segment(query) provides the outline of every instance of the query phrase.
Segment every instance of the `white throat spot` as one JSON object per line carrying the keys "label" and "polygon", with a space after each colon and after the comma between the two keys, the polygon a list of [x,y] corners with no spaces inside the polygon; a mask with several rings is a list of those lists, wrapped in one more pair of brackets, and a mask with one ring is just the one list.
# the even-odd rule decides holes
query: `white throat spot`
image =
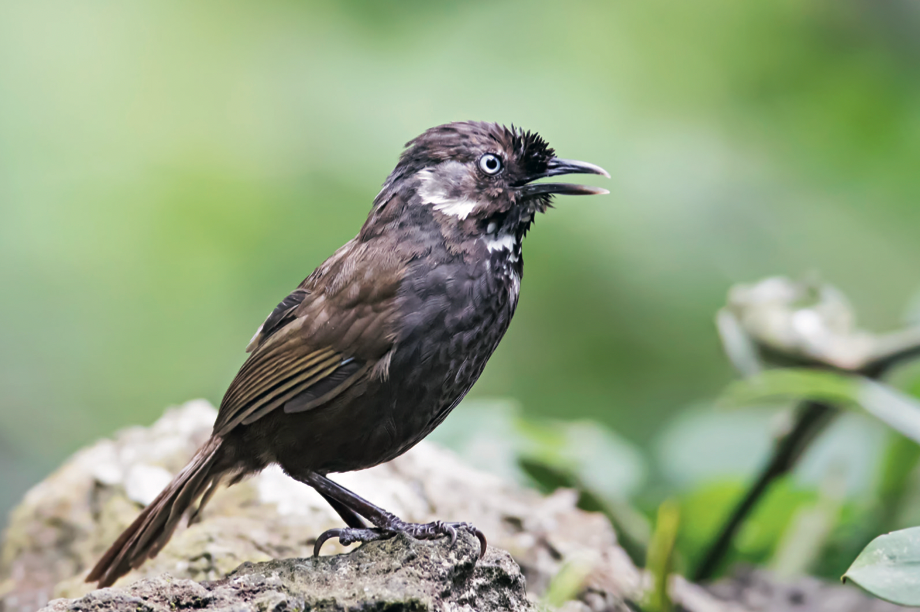
{"label": "white throat spot", "polygon": [[505,250],[511,252],[513,252],[516,245],[516,239],[514,235],[505,233],[506,234],[492,235],[486,235],[483,239],[484,244],[491,253],[499,250]]}
{"label": "white throat spot", "polygon": [[448,197],[443,186],[436,181],[433,174],[430,170],[423,170],[418,173],[421,183],[418,190],[418,194],[424,204],[433,206],[435,210],[462,220],[466,219],[480,203],[476,201],[462,198],[458,199]]}

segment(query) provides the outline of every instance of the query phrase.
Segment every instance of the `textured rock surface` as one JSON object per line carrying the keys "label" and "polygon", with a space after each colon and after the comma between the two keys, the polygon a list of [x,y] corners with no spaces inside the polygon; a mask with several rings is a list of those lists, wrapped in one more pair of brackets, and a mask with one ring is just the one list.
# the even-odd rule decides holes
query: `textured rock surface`
{"label": "textured rock surface", "polygon": [[[172,473],[176,473],[208,435],[217,411],[205,402],[197,401],[169,411],[150,428],[132,427],[81,451],[31,491],[12,514],[0,557],[0,609],[4,612],[32,612],[53,598],[79,598],[93,588],[81,580],[93,563]],[[336,480],[405,519],[422,522],[438,519],[471,521],[487,534],[490,545],[509,551],[525,575],[529,592],[538,598],[563,565],[573,559],[589,559],[592,569],[585,587],[614,611],[627,598],[639,594],[641,575],[621,549],[605,516],[577,510],[575,493],[563,489],[547,498],[466,466],[454,454],[424,442],[394,461],[363,472],[335,475]],[[270,469],[238,485],[220,490],[209,504],[201,522],[178,531],[159,556],[123,578],[116,587],[169,573],[174,579],[221,580],[242,563],[310,556],[315,537],[327,528],[343,526],[340,519],[313,490],[286,477],[280,470]],[[327,555],[343,551],[330,541],[323,550]]]}
{"label": "textured rock surface", "polygon": [[76,600],[55,600],[44,608],[44,612],[58,612],[91,610],[119,612],[170,612],[177,609],[196,609],[212,611],[281,610],[367,611],[378,610],[513,612],[531,610],[525,591],[524,578],[508,553],[491,548],[483,559],[477,562],[478,542],[470,536],[460,537],[452,548],[448,541],[418,542],[403,538],[366,545],[346,555],[331,557],[288,559],[255,564],[246,563],[224,580],[202,583],[165,576],[140,581],[126,588],[101,589]]}
{"label": "textured rock surface", "polygon": [[[116,588],[92,592],[82,578],[103,551],[184,464],[209,434],[216,412],[207,402],[195,401],[168,412],[150,428],[132,427],[75,454],[66,464],[33,489],[13,512],[0,555],[0,612],[33,612],[53,598],[77,598],[53,602],[51,610],[166,610],[170,609],[299,610],[308,604],[323,610],[452,610],[525,609],[523,575],[530,600],[539,600],[562,568],[578,567],[574,596],[562,609],[568,612],[627,612],[642,597],[643,576],[620,547],[606,517],[577,509],[575,492],[562,490],[545,497],[470,468],[449,452],[424,442],[393,462],[362,472],[334,476],[337,481],[408,520],[425,522],[436,519],[471,521],[487,534],[491,548],[481,565],[473,566],[468,542],[459,542],[453,550],[444,541],[421,543],[402,539],[368,545],[347,555],[309,560],[315,537],[327,528],[341,526],[341,520],[313,490],[272,469],[216,494],[198,524],[179,530],[160,555],[118,582]],[[672,583],[672,596],[687,612],[736,612],[783,609],[761,606],[764,600],[751,585],[720,591],[734,602],[718,600],[707,591],[676,577]],[[846,588],[852,601],[869,602],[855,590]],[[334,543],[326,543],[325,554],[342,553]]]}

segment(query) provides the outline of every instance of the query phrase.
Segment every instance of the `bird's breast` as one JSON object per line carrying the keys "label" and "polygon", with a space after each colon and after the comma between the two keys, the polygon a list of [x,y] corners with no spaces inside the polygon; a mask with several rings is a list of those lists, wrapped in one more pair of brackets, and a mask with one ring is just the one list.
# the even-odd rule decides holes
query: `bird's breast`
{"label": "bird's breast", "polygon": [[433,428],[466,393],[478,378],[508,327],[516,307],[520,276],[514,263],[503,249],[490,251],[485,247],[478,258],[458,256],[437,261],[427,257],[414,263],[405,275],[399,294],[399,315],[397,321],[397,342],[390,366],[390,381],[404,389],[399,393],[407,410],[427,412],[422,430]]}
{"label": "bird's breast", "polygon": [[[313,468],[327,473],[366,468],[397,456],[414,445],[434,429],[462,399],[479,377],[508,327],[516,306],[520,275],[520,255],[515,256],[512,249],[490,248],[481,242],[477,257],[467,257],[469,250],[453,255],[448,248],[412,261],[405,271],[397,294],[394,327],[395,345],[390,354],[386,377],[369,379],[366,389],[353,397],[343,395],[326,413],[302,413],[309,424],[281,434],[290,436],[289,455],[303,462],[304,447],[323,449],[322,458],[318,455]],[[337,424],[343,422],[353,425],[344,428]],[[336,418],[326,418],[323,414],[335,414]]]}
{"label": "bird's breast", "polygon": [[503,285],[509,296],[513,309],[516,305],[519,297],[522,268],[521,242],[518,236],[508,233],[488,234],[480,239],[487,253],[484,258],[485,274],[493,276],[497,285]]}
{"label": "bird's breast", "polygon": [[472,351],[481,352],[494,350],[492,330],[499,330],[503,333],[509,324],[518,300],[522,267],[520,244],[512,237],[498,235],[479,238],[472,256],[469,250],[451,257],[429,257],[418,260],[411,265],[400,288],[398,333],[399,345],[421,346],[420,356],[426,358],[435,353],[440,343],[433,338],[447,339],[450,352],[459,355]]}

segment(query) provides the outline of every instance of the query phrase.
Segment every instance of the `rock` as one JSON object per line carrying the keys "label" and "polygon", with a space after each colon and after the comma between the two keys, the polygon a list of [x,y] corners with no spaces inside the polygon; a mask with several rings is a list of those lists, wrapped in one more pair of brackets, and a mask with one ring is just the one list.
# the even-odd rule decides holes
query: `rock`
{"label": "rock", "polygon": [[720,597],[738,602],[754,612],[784,612],[791,610],[798,612],[889,612],[906,611],[910,609],[877,599],[850,585],[829,582],[806,576],[791,578],[780,578],[765,570],[742,567],[736,570],[731,577],[719,581],[709,589]]}
{"label": "rock", "polygon": [[525,591],[523,575],[508,553],[493,548],[479,561],[479,543],[472,536],[462,535],[452,547],[449,541],[419,542],[403,537],[388,541],[367,544],[348,554],[330,557],[287,559],[254,564],[247,562],[223,580],[201,583],[164,576],[140,581],[126,588],[101,589],[76,600],[55,599],[42,611],[55,612],[92,610],[111,612],[169,612],[178,609],[236,612],[252,610],[322,610],[355,612],[377,610],[511,612],[533,610]]}
{"label": "rock", "polygon": [[[342,526],[341,520],[317,493],[272,468],[238,485],[218,490],[197,524],[179,530],[158,556],[123,578],[111,589],[92,593],[83,576],[166,478],[180,470],[209,433],[217,411],[205,402],[198,401],[170,410],[150,428],[133,427],[79,452],[30,492],[13,512],[0,555],[0,612],[33,612],[53,598],[76,598],[85,604],[56,601],[50,609],[116,609],[126,601],[141,609],[159,610],[176,596],[190,609],[217,609],[234,596],[242,607],[258,600],[264,610],[298,609],[296,594],[325,583],[330,590],[340,572],[345,583],[368,585],[367,602],[400,588],[423,599],[440,583],[442,597],[411,609],[436,609],[442,600],[461,610],[468,601],[517,601],[525,577],[529,598],[538,601],[561,570],[577,564],[579,577],[566,610],[625,612],[643,597],[644,577],[621,548],[606,516],[577,509],[577,493],[564,489],[546,497],[466,466],[452,453],[425,441],[394,461],[368,470],[333,477],[342,484],[409,521],[471,521],[487,535],[491,546],[509,551],[510,555],[491,548],[481,567],[456,559],[433,575],[421,571],[419,563],[438,564],[454,555],[442,542],[420,543],[400,539],[366,546],[349,555],[309,560],[315,538],[326,529]],[[675,579],[671,596],[689,612],[740,612],[747,608],[721,602],[697,586]],[[344,609],[345,591],[336,591],[321,609]],[[342,553],[343,549],[331,541],[324,548],[324,554]],[[254,595],[257,581],[267,600]],[[287,581],[277,586],[272,575]],[[406,560],[406,569],[394,560]]]}

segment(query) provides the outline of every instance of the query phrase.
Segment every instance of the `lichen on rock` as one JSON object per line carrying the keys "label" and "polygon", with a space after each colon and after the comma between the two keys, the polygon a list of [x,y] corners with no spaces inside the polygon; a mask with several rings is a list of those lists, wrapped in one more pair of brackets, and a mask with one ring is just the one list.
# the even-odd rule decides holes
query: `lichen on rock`
{"label": "lichen on rock", "polygon": [[426,612],[487,612],[494,611],[525,612],[533,609],[526,595],[524,579],[518,567],[506,552],[491,547],[484,558],[479,560],[479,544],[471,535],[463,534],[452,547],[447,539],[423,542],[400,536],[388,541],[367,544],[346,555],[288,559],[259,563],[247,562],[222,580],[201,583],[164,576],[140,581],[128,587],[103,589],[74,600],[59,599],[51,602],[42,612],[72,612],[88,610],[119,612],[171,612],[177,609],[205,610],[209,612],[241,612],[245,610],[401,611]]}

